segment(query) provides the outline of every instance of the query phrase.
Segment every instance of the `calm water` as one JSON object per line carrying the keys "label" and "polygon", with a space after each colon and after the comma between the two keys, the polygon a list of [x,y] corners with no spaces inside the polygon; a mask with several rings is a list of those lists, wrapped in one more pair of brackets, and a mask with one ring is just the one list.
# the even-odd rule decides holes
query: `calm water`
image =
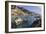
{"label": "calm water", "polygon": [[[12,23],[16,23],[13,21],[17,20],[15,18],[17,17],[19,19],[20,18],[24,20],[21,24],[17,25],[17,28],[26,28],[31,27],[32,23],[36,20],[35,16],[17,16],[13,16],[11,20],[12,20]],[[12,26],[13,26],[13,25],[12,24]],[[15,25],[14,24],[14,26],[15,26]]]}

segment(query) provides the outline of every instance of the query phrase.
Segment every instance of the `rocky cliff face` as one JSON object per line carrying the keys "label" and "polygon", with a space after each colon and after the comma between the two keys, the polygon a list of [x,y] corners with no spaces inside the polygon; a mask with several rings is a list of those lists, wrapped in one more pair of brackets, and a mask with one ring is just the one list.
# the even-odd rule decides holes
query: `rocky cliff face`
{"label": "rocky cliff face", "polygon": [[30,12],[22,7],[15,7],[17,8],[10,10],[12,11],[11,14],[16,16],[21,15],[19,16],[24,15],[22,16],[28,15],[32,15],[32,12]]}

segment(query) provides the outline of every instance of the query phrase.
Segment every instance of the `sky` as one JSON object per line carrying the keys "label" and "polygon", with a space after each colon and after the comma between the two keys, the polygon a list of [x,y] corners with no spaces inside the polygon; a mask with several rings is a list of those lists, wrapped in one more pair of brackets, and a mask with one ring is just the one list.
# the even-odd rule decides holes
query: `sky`
{"label": "sky", "polygon": [[41,10],[42,10],[41,6],[25,6],[19,5],[17,6],[22,7],[30,11],[31,12],[38,13],[36,14],[41,14]]}

